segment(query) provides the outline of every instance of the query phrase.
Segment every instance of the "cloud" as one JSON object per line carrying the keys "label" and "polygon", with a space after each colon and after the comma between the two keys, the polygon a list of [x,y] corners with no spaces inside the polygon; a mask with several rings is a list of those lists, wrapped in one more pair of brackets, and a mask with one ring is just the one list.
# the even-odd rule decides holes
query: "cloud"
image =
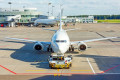
{"label": "cloud", "polygon": [[[64,15],[74,15],[85,14],[89,14],[87,15],[92,14],[120,14],[119,12],[120,10],[120,0],[102,0],[104,1],[98,0],[16,0],[18,1],[14,0],[0,0],[0,5],[3,7],[9,7],[8,2],[11,1],[13,3],[12,6],[13,7],[19,8],[24,6],[29,7],[34,7],[38,8],[38,10],[45,14],[47,14],[48,8],[48,3],[51,2],[53,6],[54,5],[55,6],[54,8],[54,12],[57,16],[60,8],[59,5],[62,4],[63,4],[64,10]],[[50,10],[51,12],[52,8],[50,5]]]}

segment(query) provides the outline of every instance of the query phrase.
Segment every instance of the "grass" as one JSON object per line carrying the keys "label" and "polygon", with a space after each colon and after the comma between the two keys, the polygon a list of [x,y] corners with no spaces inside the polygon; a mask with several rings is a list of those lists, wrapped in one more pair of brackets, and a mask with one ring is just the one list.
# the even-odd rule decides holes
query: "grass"
{"label": "grass", "polygon": [[120,23],[120,19],[114,19],[110,20],[94,20],[97,21],[99,23]]}

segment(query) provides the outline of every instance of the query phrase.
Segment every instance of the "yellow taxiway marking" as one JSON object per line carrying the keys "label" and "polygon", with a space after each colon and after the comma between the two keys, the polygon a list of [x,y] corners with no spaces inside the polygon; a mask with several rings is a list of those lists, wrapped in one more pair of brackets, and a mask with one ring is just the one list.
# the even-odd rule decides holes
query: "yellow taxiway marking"
{"label": "yellow taxiway marking", "polygon": [[91,70],[70,70],[73,71],[93,71]]}
{"label": "yellow taxiway marking", "polygon": [[56,70],[59,71],[59,69]]}
{"label": "yellow taxiway marking", "polygon": [[62,76],[59,74],[54,74],[54,77],[58,76]]}
{"label": "yellow taxiway marking", "polygon": [[45,70],[25,70],[28,71],[47,71]]}

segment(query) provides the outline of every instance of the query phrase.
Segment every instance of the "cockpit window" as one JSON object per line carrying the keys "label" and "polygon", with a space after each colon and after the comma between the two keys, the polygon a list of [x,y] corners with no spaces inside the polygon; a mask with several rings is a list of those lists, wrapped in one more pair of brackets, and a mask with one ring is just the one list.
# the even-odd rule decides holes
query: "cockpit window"
{"label": "cockpit window", "polygon": [[64,41],[64,43],[68,41],[65,40],[56,40],[54,41],[58,43],[61,42],[63,43]]}
{"label": "cockpit window", "polygon": [[53,60],[64,60],[64,57],[60,56],[58,57],[54,57]]}

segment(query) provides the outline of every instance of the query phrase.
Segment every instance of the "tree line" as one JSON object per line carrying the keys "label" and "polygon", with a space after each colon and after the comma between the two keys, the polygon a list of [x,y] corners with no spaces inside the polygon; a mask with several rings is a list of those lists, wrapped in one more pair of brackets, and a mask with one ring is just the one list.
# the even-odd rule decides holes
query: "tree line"
{"label": "tree line", "polygon": [[[94,16],[95,21],[96,20],[100,20],[111,19],[120,19],[120,15],[91,15]],[[80,15],[78,16],[67,16],[70,17],[88,17],[90,15]]]}

